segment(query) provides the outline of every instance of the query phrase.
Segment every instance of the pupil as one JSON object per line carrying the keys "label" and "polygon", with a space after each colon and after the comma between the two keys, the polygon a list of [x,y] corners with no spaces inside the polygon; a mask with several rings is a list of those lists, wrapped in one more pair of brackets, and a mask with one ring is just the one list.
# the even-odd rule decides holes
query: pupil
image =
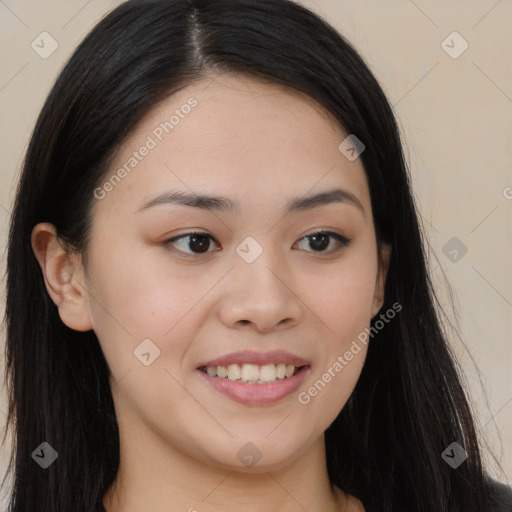
{"label": "pupil", "polygon": [[[207,236],[201,235],[191,235],[190,237],[189,248],[196,252],[207,252],[209,245],[209,240]],[[316,250],[322,250],[327,248],[329,244],[329,235],[323,234],[319,234],[310,236],[310,246]],[[197,245],[194,249],[193,245]]]}
{"label": "pupil", "polygon": [[[190,241],[189,245],[190,249],[194,250],[193,244],[197,243],[199,246],[199,250],[194,252],[207,252],[207,251],[209,244],[209,239],[203,235],[194,235],[190,236]],[[198,240],[203,241],[198,243],[197,242]]]}
{"label": "pupil", "polygon": [[312,241],[314,243],[318,241],[318,239],[322,239],[324,243],[320,244],[322,246],[318,248],[321,249],[325,249],[329,244],[329,239],[328,241],[329,235],[322,234],[318,235],[313,235],[310,240],[310,246]]}

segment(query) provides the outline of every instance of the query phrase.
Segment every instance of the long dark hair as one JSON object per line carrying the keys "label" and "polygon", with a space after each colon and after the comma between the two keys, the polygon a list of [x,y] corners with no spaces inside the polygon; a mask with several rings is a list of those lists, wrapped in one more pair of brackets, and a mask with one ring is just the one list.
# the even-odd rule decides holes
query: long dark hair
{"label": "long dark hair", "polygon": [[[349,401],[324,435],[330,482],[361,499],[365,506],[385,511],[485,511],[489,509],[485,478],[472,416],[440,318],[437,300],[428,274],[424,246],[395,118],[383,91],[356,50],[326,22],[306,8],[287,0],[127,0],[100,21],[74,52],[52,88],[34,128],[24,162],[11,220],[7,260],[6,357],[9,398],[8,429],[13,429],[14,448],[8,474],[14,471],[11,512],[92,512],[101,506],[102,498],[116,477],[119,463],[119,435],[109,381],[109,369],[94,332],[77,332],[66,327],[46,290],[42,272],[30,246],[31,231],[38,222],[52,222],[62,242],[86,259],[94,189],[105,179],[117,150],[144,115],[162,99],[212,72],[242,73],[300,90],[331,112],[348,133],[355,134],[367,147],[361,156],[369,186],[377,240],[393,245],[382,310],[398,302],[403,309],[372,338],[362,374]],[[58,450],[58,462],[43,470],[30,455],[44,441]],[[455,470],[440,455],[454,441],[463,447],[469,458]]]}

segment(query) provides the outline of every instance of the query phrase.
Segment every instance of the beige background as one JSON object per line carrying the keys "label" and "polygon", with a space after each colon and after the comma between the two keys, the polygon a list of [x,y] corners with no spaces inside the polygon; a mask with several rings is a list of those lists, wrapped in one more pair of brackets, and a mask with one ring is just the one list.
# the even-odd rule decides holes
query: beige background
{"label": "beige background", "polygon": [[[487,441],[503,468],[503,473],[492,472],[501,480],[510,482],[512,478],[512,244],[512,143],[512,68],[510,64],[512,5],[511,0],[467,1],[357,0],[303,0],[304,4],[320,13],[354,43],[375,73],[395,108],[403,134],[417,198],[430,244],[431,266],[440,293],[447,298],[441,276],[444,271],[456,294],[454,311],[444,298],[449,317],[459,317],[463,340],[453,339],[453,344],[464,366],[476,409],[479,434]],[[28,1],[0,0],[0,105],[2,116],[0,127],[0,221],[2,292],[2,315],[5,289],[5,245],[14,188],[30,132],[47,93],[59,70],[78,43],[102,15],[120,3],[113,1]],[[30,46],[42,32],[48,32],[58,43],[58,50],[43,60]],[[456,236],[469,250],[453,262],[445,244]],[[0,430],[5,420],[6,402],[5,390],[0,393]],[[0,476],[4,475],[9,445],[0,449]],[[456,30],[469,46],[459,57],[453,59],[444,48],[456,56],[465,43],[457,36],[446,37]],[[3,351],[0,369],[3,373]]]}

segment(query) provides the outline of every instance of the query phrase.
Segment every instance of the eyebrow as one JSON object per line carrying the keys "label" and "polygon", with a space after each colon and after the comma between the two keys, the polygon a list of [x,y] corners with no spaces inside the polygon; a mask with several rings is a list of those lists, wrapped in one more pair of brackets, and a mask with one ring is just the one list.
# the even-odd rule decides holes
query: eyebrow
{"label": "eyebrow", "polygon": [[[137,213],[157,205],[168,204],[172,204],[210,210],[233,212],[240,211],[240,202],[223,196],[215,196],[178,191],[168,191],[148,201],[134,213]],[[344,189],[338,188],[332,190],[326,191],[313,195],[308,195],[291,199],[287,203],[285,209],[285,214],[295,213],[335,203],[348,204],[357,207],[365,216],[365,210],[360,200],[351,192]]]}

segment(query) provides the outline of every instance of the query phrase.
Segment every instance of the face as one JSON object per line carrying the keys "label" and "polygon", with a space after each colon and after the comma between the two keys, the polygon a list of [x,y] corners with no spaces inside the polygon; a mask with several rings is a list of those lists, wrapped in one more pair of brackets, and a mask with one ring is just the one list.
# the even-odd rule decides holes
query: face
{"label": "face", "polygon": [[[358,342],[359,352],[353,345],[382,305],[385,265],[380,267],[368,187],[360,158],[350,161],[337,148],[347,136],[319,106],[298,93],[246,77],[223,75],[184,88],[150,112],[122,147],[109,175],[95,192],[91,238],[84,284],[88,292],[74,305],[87,320],[78,325],[67,308],[59,309],[63,321],[77,330],[94,329],[111,370],[111,384],[120,429],[203,463],[241,470],[251,465],[247,456],[260,459],[252,471],[262,471],[287,465],[318,441],[346,403],[358,380],[366,354],[366,344]],[[264,384],[233,382],[242,375],[247,380],[276,381]],[[177,194],[189,194],[188,204],[177,201]],[[295,376],[282,378],[283,367],[295,372]],[[197,200],[202,195],[224,199]]]}

